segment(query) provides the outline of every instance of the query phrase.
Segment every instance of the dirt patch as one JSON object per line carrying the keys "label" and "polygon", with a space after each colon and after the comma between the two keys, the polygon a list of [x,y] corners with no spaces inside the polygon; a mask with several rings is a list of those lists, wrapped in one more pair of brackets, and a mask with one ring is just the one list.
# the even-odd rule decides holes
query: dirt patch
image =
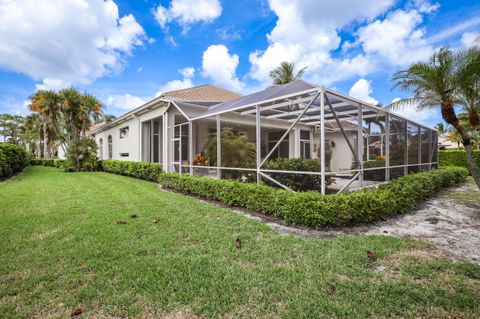
{"label": "dirt patch", "polygon": [[465,260],[480,264],[480,214],[480,209],[473,207],[473,205],[466,205],[456,200],[452,194],[456,195],[461,193],[478,194],[475,196],[480,202],[480,192],[472,182],[468,182],[457,188],[453,188],[443,192],[438,196],[427,201],[418,209],[409,214],[404,215],[371,225],[357,230],[369,234],[378,234],[416,238],[428,241],[432,243],[437,247],[449,253],[449,255],[455,259]]}

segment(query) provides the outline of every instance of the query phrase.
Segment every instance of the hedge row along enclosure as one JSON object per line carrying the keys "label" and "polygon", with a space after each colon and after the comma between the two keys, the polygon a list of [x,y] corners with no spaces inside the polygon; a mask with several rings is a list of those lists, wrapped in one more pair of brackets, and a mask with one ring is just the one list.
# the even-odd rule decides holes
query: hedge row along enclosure
{"label": "hedge row along enclosure", "polygon": [[29,156],[23,147],[19,145],[6,143],[0,143],[0,178],[7,177],[16,173],[22,170],[29,162]]}
{"label": "hedge row along enclosure", "polygon": [[[463,150],[441,150],[443,151],[439,151],[439,160],[440,166],[458,166],[468,168],[468,165],[466,157],[466,152]],[[477,165],[479,165],[480,167],[480,151],[476,150],[478,151],[474,151],[474,153]]]}
{"label": "hedge row along enclosure", "polygon": [[263,185],[227,180],[221,180],[170,173],[160,173],[159,183],[167,188],[221,202],[231,206],[236,206],[281,218],[291,224],[300,224],[317,228],[327,226],[369,222],[377,220],[381,217],[406,212],[414,207],[419,200],[424,200],[443,187],[451,186],[463,182],[468,174],[467,168],[448,167],[430,171],[408,175],[381,185],[377,188],[363,190],[348,194],[323,195],[317,192],[309,192],[293,193]]}
{"label": "hedge row along enclosure", "polygon": [[[155,163],[136,162],[113,160],[104,160],[99,166],[106,172],[157,182],[164,187],[186,194],[221,202],[230,206],[234,206],[281,218],[287,223],[303,225],[318,228],[324,226],[331,226],[369,222],[377,220],[382,217],[406,212],[416,206],[418,201],[426,199],[441,188],[455,185],[465,180],[468,175],[468,169],[461,167],[443,167],[439,169],[404,176],[371,189],[364,189],[353,193],[325,195],[315,191],[293,193],[287,190],[272,187],[265,184],[247,183],[236,180],[219,179],[195,176],[184,174],[162,172],[160,165]],[[52,160],[41,160],[33,162],[35,164],[59,167],[61,162]]]}
{"label": "hedge row along enclosure", "polygon": [[235,180],[230,180],[193,176],[187,174],[169,173],[162,172],[159,164],[110,160],[102,161],[103,170],[107,172],[144,179],[157,182],[164,187],[183,193],[221,202],[227,205],[234,206],[281,218],[286,222],[292,224],[298,224],[318,228],[324,226],[342,225],[374,221],[384,216],[404,213],[416,206],[418,202],[427,198],[443,187],[453,186],[465,180],[468,175],[468,170],[461,167],[447,167],[405,176],[381,185],[377,188],[367,189],[347,194],[340,194],[324,195],[314,191],[295,193],[263,184],[247,183]]}

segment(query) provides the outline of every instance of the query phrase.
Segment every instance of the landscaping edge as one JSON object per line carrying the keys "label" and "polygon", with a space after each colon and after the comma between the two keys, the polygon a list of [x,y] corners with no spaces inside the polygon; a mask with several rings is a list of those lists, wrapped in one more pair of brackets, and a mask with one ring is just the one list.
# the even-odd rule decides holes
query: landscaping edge
{"label": "landscaping edge", "polygon": [[[468,174],[468,169],[461,167],[444,167],[430,171],[407,175],[383,184],[375,188],[361,190],[352,193],[342,194],[323,195],[315,191],[293,193],[289,191],[272,187],[264,184],[246,183],[235,180],[216,179],[183,174],[162,172],[160,165],[153,163],[111,160],[103,160],[99,168],[105,172],[143,179],[159,183],[162,187],[183,193],[223,203],[229,206],[238,207],[283,219],[288,224],[301,225],[317,228],[328,226],[348,225],[371,222],[392,215],[406,213],[442,188],[451,186],[464,182]],[[61,167],[63,160],[36,160],[31,164],[57,167]]]}

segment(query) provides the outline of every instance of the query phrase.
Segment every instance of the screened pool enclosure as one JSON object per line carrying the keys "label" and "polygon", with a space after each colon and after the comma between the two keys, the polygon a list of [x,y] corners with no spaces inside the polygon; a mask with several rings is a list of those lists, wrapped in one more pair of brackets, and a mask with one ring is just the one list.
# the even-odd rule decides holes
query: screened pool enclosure
{"label": "screened pool enclosure", "polygon": [[[171,153],[168,164],[169,170],[185,174],[199,175],[220,178],[233,178],[251,182],[263,182],[294,191],[282,181],[289,175],[295,176],[316,177],[319,181],[317,190],[324,194],[342,192],[375,185],[414,172],[429,170],[438,166],[438,141],[437,131],[396,114],[328,89],[299,80],[282,86],[273,86],[261,91],[231,101],[210,105],[198,105],[177,100],[168,100],[175,108],[173,120],[165,121],[168,147]],[[269,163],[280,158],[298,158],[318,162],[318,170],[277,169]]]}

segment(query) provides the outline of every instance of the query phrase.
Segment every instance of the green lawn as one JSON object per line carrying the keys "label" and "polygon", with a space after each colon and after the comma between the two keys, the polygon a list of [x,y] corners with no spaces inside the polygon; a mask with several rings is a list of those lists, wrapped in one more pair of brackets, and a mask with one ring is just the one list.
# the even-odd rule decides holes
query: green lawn
{"label": "green lawn", "polygon": [[[23,173],[0,184],[0,318],[66,318],[72,310],[80,306],[85,307],[84,318],[124,317],[155,318],[163,316],[178,318],[214,317],[351,318],[415,318],[480,317],[480,267],[466,263],[456,263],[432,257],[426,244],[409,240],[380,236],[356,236],[327,239],[300,238],[280,235],[261,223],[247,219],[231,211],[186,196],[160,191],[154,183],[103,173],[66,173],[49,167],[30,167]],[[366,256],[365,250],[372,250],[378,258],[374,261]],[[237,236],[242,240],[242,249],[234,247]],[[328,284],[335,286],[334,294],[327,293]],[[117,220],[124,220],[128,224],[118,225]],[[137,214],[139,218],[131,219],[130,214]]]}

